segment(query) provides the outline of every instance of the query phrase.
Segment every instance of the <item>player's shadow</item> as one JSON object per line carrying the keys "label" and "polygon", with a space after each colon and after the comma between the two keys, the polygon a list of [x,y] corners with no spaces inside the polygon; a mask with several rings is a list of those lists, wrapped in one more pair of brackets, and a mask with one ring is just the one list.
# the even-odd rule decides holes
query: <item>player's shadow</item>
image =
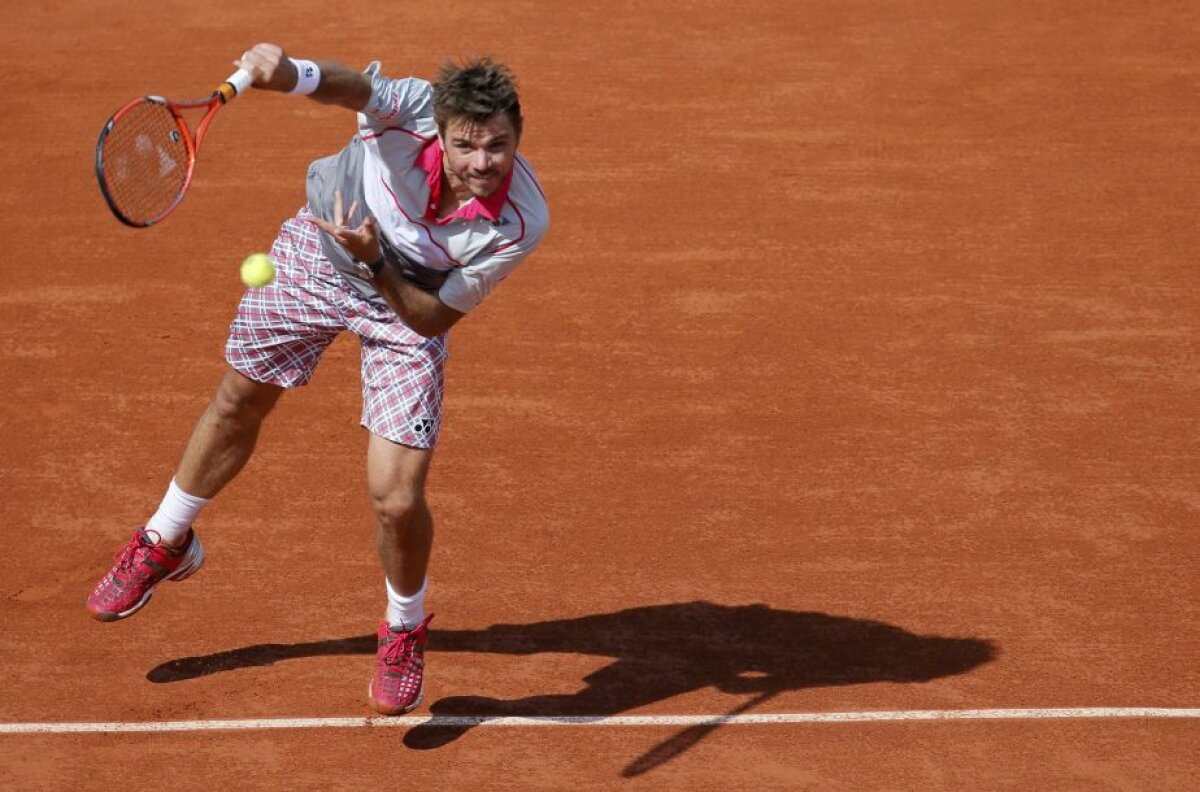
{"label": "player's shadow", "polygon": [[[778,610],[761,605],[732,607],[703,602],[638,607],[613,613],[519,625],[500,624],[480,630],[431,630],[429,652],[478,652],[515,655],[549,652],[613,657],[615,661],[584,678],[585,687],[572,693],[549,693],[513,700],[499,700],[482,696],[452,696],[435,701],[430,707],[432,719],[406,732],[403,742],[411,748],[428,749],[444,746],[486,720],[511,716],[603,718],[707,687],[748,698],[726,716],[741,714],[782,693],[810,688],[879,682],[914,683],[967,672],[995,657],[994,645],[983,639],[918,635],[886,623],[815,613]],[[373,635],[293,645],[257,645],[201,657],[181,658],[156,667],[146,677],[154,682],[169,682],[292,658],[375,652]],[[673,759],[720,726],[719,720],[683,730],[627,765],[624,776],[636,776]]]}

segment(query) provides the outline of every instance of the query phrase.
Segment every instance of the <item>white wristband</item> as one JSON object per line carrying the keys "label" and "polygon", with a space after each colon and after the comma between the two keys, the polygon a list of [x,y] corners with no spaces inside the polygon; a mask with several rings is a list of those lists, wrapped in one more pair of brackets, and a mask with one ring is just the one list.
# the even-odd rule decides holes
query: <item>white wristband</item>
{"label": "white wristband", "polygon": [[308,95],[313,93],[320,83],[321,73],[319,66],[314,61],[289,58],[290,62],[296,67],[298,76],[296,86],[288,93],[299,95]]}

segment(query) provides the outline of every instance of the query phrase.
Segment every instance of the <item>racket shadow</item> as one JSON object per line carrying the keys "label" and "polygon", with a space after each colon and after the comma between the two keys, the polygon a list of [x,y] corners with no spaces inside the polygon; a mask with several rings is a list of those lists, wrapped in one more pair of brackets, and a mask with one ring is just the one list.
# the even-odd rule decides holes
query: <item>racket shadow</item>
{"label": "racket shadow", "polygon": [[[514,716],[539,717],[551,716],[604,717],[634,710],[710,686],[724,693],[747,696],[729,715],[744,713],[786,692],[818,687],[873,683],[919,683],[970,671],[997,656],[993,643],[981,639],[919,635],[882,622],[817,613],[780,610],[761,605],[727,606],[704,601],[649,606],[576,618],[525,624],[500,624],[477,630],[431,629],[429,652],[468,652],[519,656],[547,652],[611,657],[614,661],[583,678],[584,687],[569,693],[547,693],[507,701],[478,695],[445,697],[430,704],[431,719],[406,731],[403,743],[411,749],[434,750],[457,740],[474,727],[461,724]],[[146,675],[151,682],[169,683],[237,669],[301,658],[375,652],[375,636],[367,635],[297,644],[261,644],[208,655],[176,659],[156,667]],[[720,728],[720,722],[687,728],[650,749],[625,767],[623,776],[638,776],[678,757]]]}

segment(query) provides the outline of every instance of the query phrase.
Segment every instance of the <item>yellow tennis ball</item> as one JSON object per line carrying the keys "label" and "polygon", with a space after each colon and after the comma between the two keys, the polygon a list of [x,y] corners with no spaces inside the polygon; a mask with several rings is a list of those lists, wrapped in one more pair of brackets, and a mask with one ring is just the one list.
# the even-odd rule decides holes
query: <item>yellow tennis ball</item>
{"label": "yellow tennis ball", "polygon": [[259,287],[266,286],[274,280],[275,274],[275,268],[268,255],[261,253],[254,253],[244,259],[241,265],[240,274],[242,280],[248,287]]}

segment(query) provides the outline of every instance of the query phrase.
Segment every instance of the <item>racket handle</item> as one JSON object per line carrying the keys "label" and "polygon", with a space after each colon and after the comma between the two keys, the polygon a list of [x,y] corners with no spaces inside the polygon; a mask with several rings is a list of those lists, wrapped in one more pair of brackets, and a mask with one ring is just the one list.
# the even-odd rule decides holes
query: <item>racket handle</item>
{"label": "racket handle", "polygon": [[253,78],[251,74],[243,69],[239,69],[227,78],[216,91],[223,97],[223,102],[227,103],[246,90],[251,85]]}

